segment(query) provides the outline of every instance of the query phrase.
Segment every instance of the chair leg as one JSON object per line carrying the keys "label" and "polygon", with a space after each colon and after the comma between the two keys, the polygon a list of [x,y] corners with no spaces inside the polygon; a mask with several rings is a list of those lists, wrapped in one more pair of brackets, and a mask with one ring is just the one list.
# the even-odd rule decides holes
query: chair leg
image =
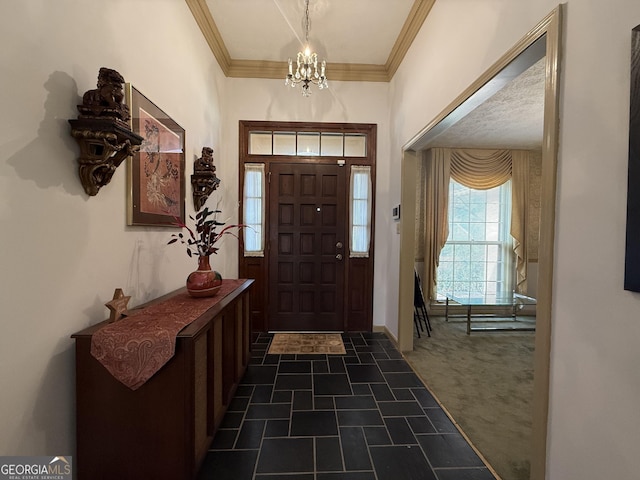
{"label": "chair leg", "polygon": [[422,309],[424,313],[424,317],[423,318],[426,326],[426,330],[429,337],[431,337],[431,326],[428,314],[425,307],[423,305]]}
{"label": "chair leg", "polygon": [[424,315],[425,322],[428,331],[431,331],[432,329],[430,322],[429,316],[427,311],[426,306],[423,305],[422,308]]}
{"label": "chair leg", "polygon": [[431,337],[431,326],[428,314],[424,300],[424,296],[422,292],[422,289],[419,277],[417,273],[414,268],[414,311],[415,309],[414,320],[416,314],[421,321],[424,322],[428,336]]}
{"label": "chair leg", "polygon": [[429,321],[428,316],[426,316],[426,311],[423,306],[414,306],[414,323],[415,321],[417,326],[419,324],[421,332],[426,330],[428,336],[431,337],[430,331],[431,329]]}

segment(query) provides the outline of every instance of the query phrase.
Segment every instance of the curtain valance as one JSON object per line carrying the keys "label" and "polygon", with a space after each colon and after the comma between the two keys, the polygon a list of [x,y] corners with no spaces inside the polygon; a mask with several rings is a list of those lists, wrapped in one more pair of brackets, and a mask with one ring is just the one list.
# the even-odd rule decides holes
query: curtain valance
{"label": "curtain valance", "polygon": [[503,184],[511,178],[512,168],[512,157],[511,150],[491,150],[469,149],[462,150],[457,149],[451,151],[451,177],[457,182],[469,188],[480,190],[485,190],[496,187]]}

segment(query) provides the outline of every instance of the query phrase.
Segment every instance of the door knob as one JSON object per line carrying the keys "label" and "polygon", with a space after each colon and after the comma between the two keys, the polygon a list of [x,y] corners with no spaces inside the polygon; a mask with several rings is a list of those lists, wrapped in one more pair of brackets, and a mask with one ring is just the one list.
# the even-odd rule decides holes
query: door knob
{"label": "door knob", "polygon": [[336,248],[340,248],[339,249],[343,247],[343,246],[342,242],[337,242],[336,244]]}
{"label": "door knob", "polygon": [[342,254],[338,254],[334,257],[338,260],[342,260],[343,257]]}

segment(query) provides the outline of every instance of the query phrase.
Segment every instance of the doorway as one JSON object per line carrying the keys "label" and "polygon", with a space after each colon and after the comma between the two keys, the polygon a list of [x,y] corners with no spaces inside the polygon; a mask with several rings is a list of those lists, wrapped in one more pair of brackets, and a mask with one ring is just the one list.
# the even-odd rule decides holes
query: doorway
{"label": "doorway", "polygon": [[239,272],[241,277],[255,279],[251,302],[252,329],[257,332],[276,331],[328,331],[367,332],[372,330],[375,196],[376,124],[364,124],[240,121],[240,214],[243,224],[251,224],[251,229],[244,229],[244,242],[240,243]]}
{"label": "doorway", "polygon": [[[562,6],[558,6],[484,74],[405,146],[402,167],[402,206],[411,219],[415,211],[415,189],[411,186],[415,179],[418,146],[421,139],[430,132],[434,133],[459,119],[471,106],[481,95],[482,88],[486,86],[490,88],[495,81],[500,81],[499,74],[531,45],[544,36],[546,40],[544,116],[544,127],[542,151],[542,182],[541,189],[539,255],[534,370],[533,421],[531,467],[531,479],[545,479],[546,461],[551,327],[555,213],[555,198],[558,140],[560,43],[562,15]],[[414,225],[409,223],[401,225],[399,322],[398,341],[402,351],[411,350],[413,341],[413,299],[411,286],[413,282]]]}

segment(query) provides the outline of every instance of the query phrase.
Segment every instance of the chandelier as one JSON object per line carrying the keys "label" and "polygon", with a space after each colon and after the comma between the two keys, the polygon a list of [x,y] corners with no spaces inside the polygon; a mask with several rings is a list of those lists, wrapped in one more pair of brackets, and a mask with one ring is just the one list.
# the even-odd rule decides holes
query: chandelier
{"label": "chandelier", "polygon": [[319,89],[328,88],[327,79],[325,73],[326,63],[323,59],[318,69],[318,57],[317,53],[311,53],[309,45],[309,29],[310,25],[309,14],[309,0],[305,0],[305,7],[304,25],[305,33],[305,47],[304,52],[298,52],[296,60],[297,67],[294,74],[293,67],[293,63],[291,58],[288,59],[288,73],[285,80],[285,85],[294,88],[301,83],[302,96],[307,97],[311,95],[310,84],[316,84]]}

